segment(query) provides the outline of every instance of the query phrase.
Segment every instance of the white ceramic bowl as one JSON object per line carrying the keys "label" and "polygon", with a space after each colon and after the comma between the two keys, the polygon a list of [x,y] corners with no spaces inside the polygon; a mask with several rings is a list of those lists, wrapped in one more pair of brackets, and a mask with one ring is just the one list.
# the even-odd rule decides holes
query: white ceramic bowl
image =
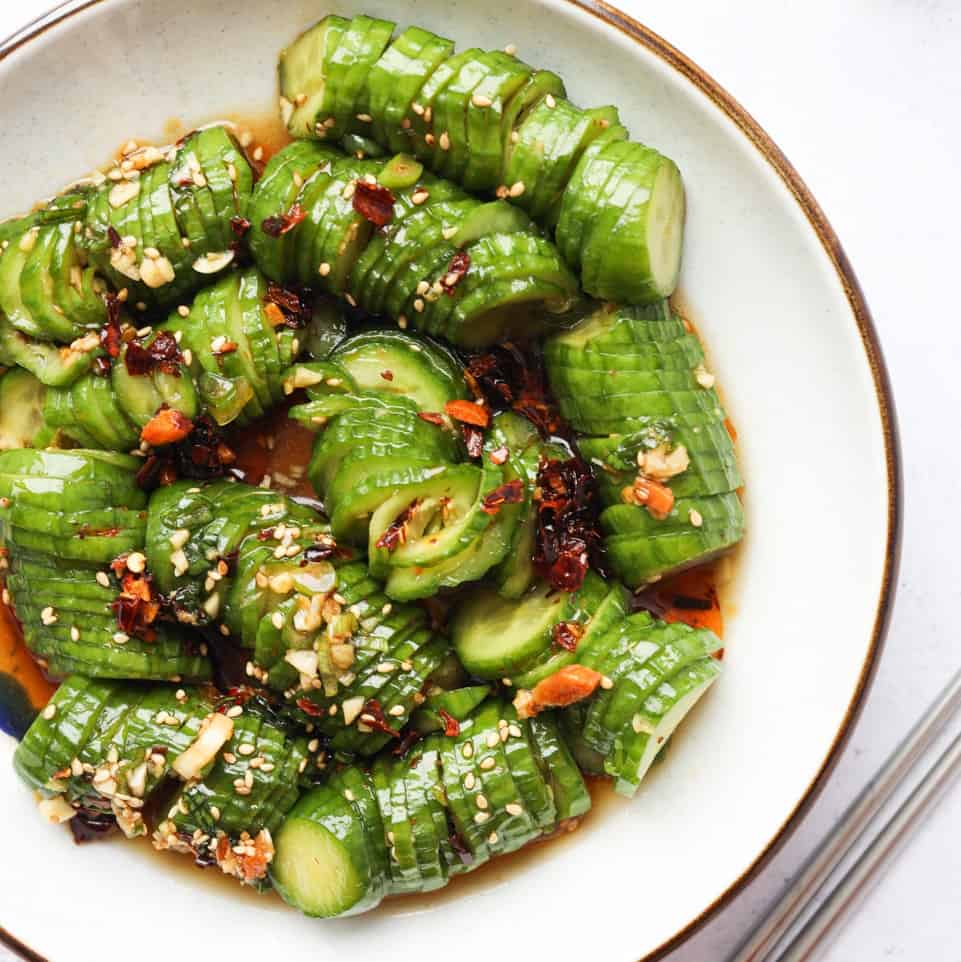
{"label": "white ceramic bowl", "polygon": [[740,436],[750,534],[742,550],[727,637],[726,675],[685,726],[665,765],[657,767],[632,803],[611,800],[578,832],[521,863],[487,870],[478,883],[421,900],[396,902],[372,916],[330,923],[306,920],[271,897],[246,896],[135,845],[107,844],[75,849],[68,835],[43,823],[10,769],[11,739],[0,740],[0,793],[5,826],[0,864],[0,924],[40,955],[76,962],[129,951],[140,959],[283,958],[289,962],[325,957],[480,960],[501,952],[512,958],[635,960],[656,958],[724,903],[784,837],[829,771],[866,691],[884,631],[896,566],[899,508],[894,414],[878,347],[858,284],[823,214],[785,158],[736,102],[682,55],[629,18],[593,0],[433,0],[344,2],[237,0],[90,0],[68,4],[6,44],[0,63],[5,138],[0,160],[0,214],[13,214],[98,163],[131,135],[160,138],[170,118],[193,124],[235,113],[272,110],[277,50],[322,14],[365,12],[423,24],[462,43],[497,48],[514,41],[526,61],[560,71],[576,103],[617,103],[634,136],[657,146],[681,164],[690,200],[682,293],[706,340]]}

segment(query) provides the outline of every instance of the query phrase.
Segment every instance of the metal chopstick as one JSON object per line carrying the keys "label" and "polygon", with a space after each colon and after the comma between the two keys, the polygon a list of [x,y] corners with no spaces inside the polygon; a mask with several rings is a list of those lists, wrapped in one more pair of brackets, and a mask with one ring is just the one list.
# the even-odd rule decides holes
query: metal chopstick
{"label": "metal chopstick", "polygon": [[784,952],[777,957],[777,962],[806,962],[824,942],[836,923],[866,891],[871,878],[896,850],[909,832],[919,824],[921,814],[947,785],[961,761],[961,735],[959,733],[931,767],[913,791],[881,829],[877,835],[789,944]]}
{"label": "metal chopstick", "polygon": [[789,929],[794,925],[817,895],[831,874],[862,836],[867,825],[893,794],[904,778],[961,705],[961,670],[959,670],[887,760],[845,812],[768,914],[729,960],[729,962],[763,962]]}

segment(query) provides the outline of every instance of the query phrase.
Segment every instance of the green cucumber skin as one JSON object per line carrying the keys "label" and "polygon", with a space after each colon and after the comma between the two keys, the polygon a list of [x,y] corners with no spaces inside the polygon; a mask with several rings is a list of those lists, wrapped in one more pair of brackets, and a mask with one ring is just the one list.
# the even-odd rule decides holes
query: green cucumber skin
{"label": "green cucumber skin", "polygon": [[[367,104],[359,132],[388,150],[410,152],[436,173],[460,182],[468,189],[507,197],[548,228],[557,227],[558,241],[569,264],[585,270],[584,289],[595,297],[645,304],[670,295],[676,286],[683,238],[684,191],[676,165],[647,146],[629,141],[613,106],[582,110],[564,99],[564,86],[556,75],[536,70],[504,53],[471,48],[455,54],[452,43],[413,26],[390,42],[365,43],[372,21],[362,16],[348,22],[331,16],[301,36],[281,57],[281,84],[289,132],[295,137],[339,137],[347,128],[345,102]],[[321,102],[328,114],[324,126],[316,124]],[[340,33],[337,42],[325,44],[326,30]],[[611,158],[622,170],[612,179]],[[366,58],[376,50],[380,55],[371,63]],[[303,80],[295,91],[294,74]]]}
{"label": "green cucumber skin", "polygon": [[[519,217],[497,215],[446,182],[424,175],[415,184],[394,190],[393,218],[377,236],[371,223],[354,208],[356,193],[365,189],[360,180],[374,178],[390,167],[391,159],[345,159],[316,142],[296,141],[273,156],[254,191],[249,205],[253,226],[248,236],[255,263],[270,278],[283,284],[298,281],[344,297],[370,313],[388,315],[460,346],[481,347],[511,333],[529,336],[560,326],[559,314],[580,298],[577,281],[552,244]],[[307,216],[279,237],[263,230],[264,219],[288,213],[297,204]],[[444,284],[457,251],[456,242],[463,243],[469,266],[465,275],[445,294]]]}
{"label": "green cucumber skin", "polygon": [[0,488],[6,507],[0,509],[0,539],[9,549],[8,587],[29,648],[47,663],[48,672],[59,677],[78,671],[96,677],[200,681],[211,677],[211,663],[168,626],[157,624],[155,641],[131,638],[117,642],[118,624],[111,607],[119,590],[108,569],[112,559],[144,548],[147,516],[145,495],[135,484],[136,459],[99,452],[73,451],[35,451],[23,449],[0,454]]}

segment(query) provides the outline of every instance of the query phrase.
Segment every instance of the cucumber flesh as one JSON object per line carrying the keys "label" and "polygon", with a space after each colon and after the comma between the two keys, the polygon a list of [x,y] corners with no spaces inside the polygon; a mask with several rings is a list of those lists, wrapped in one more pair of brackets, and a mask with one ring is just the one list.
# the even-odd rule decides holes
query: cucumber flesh
{"label": "cucumber flesh", "polygon": [[43,428],[43,413],[46,391],[45,386],[29,372],[19,367],[0,375],[0,451],[15,448],[31,447]]}

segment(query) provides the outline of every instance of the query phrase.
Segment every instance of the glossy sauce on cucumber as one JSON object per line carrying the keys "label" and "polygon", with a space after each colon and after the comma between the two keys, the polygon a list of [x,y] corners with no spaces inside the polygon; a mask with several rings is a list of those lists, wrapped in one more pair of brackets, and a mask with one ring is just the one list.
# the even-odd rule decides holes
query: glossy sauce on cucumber
{"label": "glossy sauce on cucumber", "polygon": [[[251,484],[259,484],[269,475],[272,488],[297,497],[317,499],[305,473],[316,435],[288,417],[286,404],[256,423],[233,433],[230,442],[238,455],[237,466]],[[732,560],[728,559],[690,569],[653,586],[643,593],[642,604],[665,620],[709,629],[723,638],[723,611],[730,611],[727,588],[731,580]],[[8,607],[0,603],[0,727],[4,727],[13,710],[16,698],[24,694],[35,712],[40,709],[56,688],[43,674],[24,646],[18,625]],[[546,847],[532,844],[508,856],[501,856],[471,874],[473,880],[457,879],[445,890],[403,899],[390,899],[380,911],[389,913],[417,911],[423,899],[430,899],[432,905],[442,898],[458,897],[474,885],[485,889],[502,883],[529,858],[540,858]],[[236,123],[238,135],[250,132],[250,150],[260,171],[273,154],[291,141],[286,129],[275,116],[227,115],[226,119]],[[612,784],[607,778],[587,777],[595,811],[609,805],[614,796]],[[169,121],[166,132],[173,141],[188,129],[175,121]],[[236,891],[236,886],[223,874],[209,871],[208,876]],[[572,832],[561,831],[545,839],[557,843]],[[179,858],[165,861],[182,869],[189,863]],[[270,903],[280,907],[280,899]]]}

